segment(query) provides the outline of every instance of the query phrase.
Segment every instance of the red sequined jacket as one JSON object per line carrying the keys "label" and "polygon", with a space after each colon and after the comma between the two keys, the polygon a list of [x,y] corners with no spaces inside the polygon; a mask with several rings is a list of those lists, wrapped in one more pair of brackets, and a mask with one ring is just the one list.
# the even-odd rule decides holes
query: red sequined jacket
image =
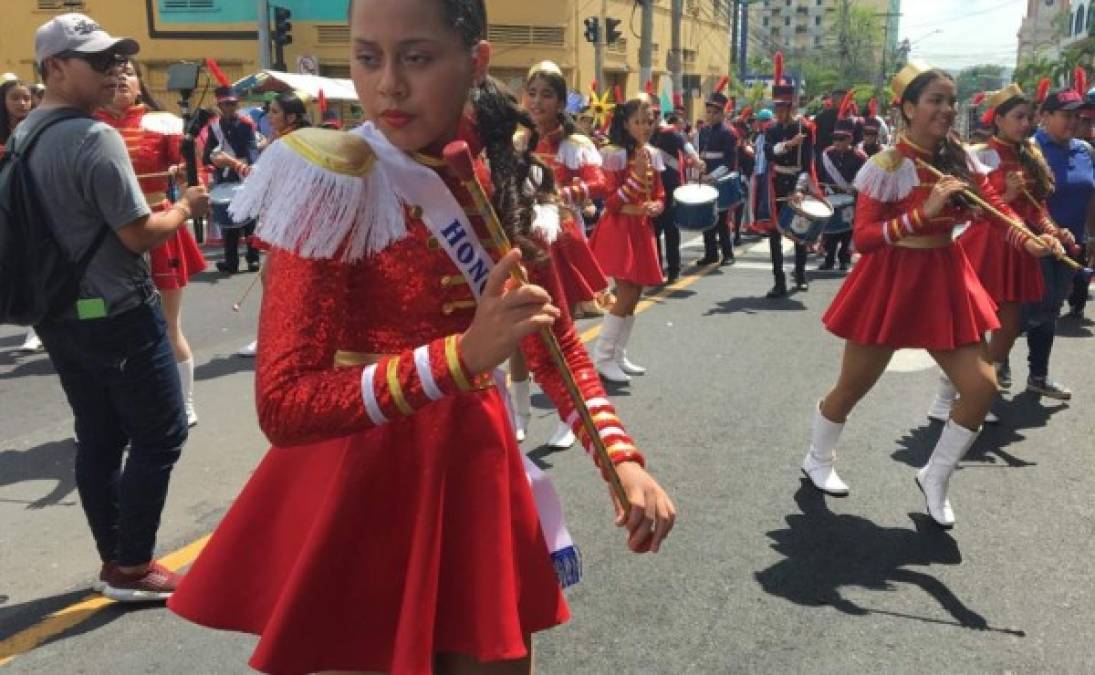
{"label": "red sequined jacket", "polygon": [[[278,446],[299,445],[360,432],[415,413],[447,397],[489,386],[490,375],[469,373],[460,356],[459,337],[471,324],[477,304],[463,276],[418,216],[415,206],[406,211],[407,234],[377,253],[354,262],[307,259],[276,248],[268,261],[260,328],[256,384],[259,422],[270,441]],[[556,321],[553,330],[614,461],[642,461],[610,402],[571,321],[566,316]],[[549,354],[535,334],[525,340],[521,346],[538,381],[589,451],[590,445]],[[424,162],[433,167],[463,206],[488,251],[494,252],[485,225],[474,210],[472,198],[460,182],[436,162]],[[533,281],[560,298],[557,280],[550,264],[535,264],[531,270]],[[360,355],[380,355],[363,364]]]}
{"label": "red sequined jacket", "polygon": [[578,133],[564,138],[562,126],[552,132],[541,137],[533,153],[553,170],[556,187],[567,205],[580,206],[587,200],[604,198],[608,193],[606,178],[600,164],[600,155],[593,142]]}
{"label": "red sequined jacket", "polygon": [[167,173],[169,168],[182,162],[180,150],[183,133],[181,118],[166,112],[152,111],[142,105],[135,105],[119,116],[109,109],[103,108],[96,112],[96,118],[118,130],[124,139],[134,170],[138,176],[140,185],[150,205],[155,208],[163,206],[171,179]]}

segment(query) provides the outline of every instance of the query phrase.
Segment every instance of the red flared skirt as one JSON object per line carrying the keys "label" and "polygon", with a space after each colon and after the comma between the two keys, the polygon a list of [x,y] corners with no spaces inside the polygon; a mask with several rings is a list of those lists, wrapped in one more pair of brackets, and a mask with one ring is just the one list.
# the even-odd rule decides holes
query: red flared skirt
{"label": "red flared skirt", "polygon": [[592,234],[590,246],[602,269],[607,276],[645,286],[661,285],[663,278],[651,218],[617,213],[605,213]]}
{"label": "red flared skirt", "polygon": [[1044,294],[1044,283],[1038,260],[1024,251],[1019,251],[1006,241],[1003,233],[984,221],[979,221],[970,226],[957,240],[990,297],[998,304],[1039,302]]}
{"label": "red flared skirt", "polygon": [[205,270],[208,264],[188,227],[184,225],[179,228],[175,236],[169,239],[149,252],[151,272],[156,287],[161,290],[176,290],[185,287],[191,277]]}
{"label": "red flared skirt", "polygon": [[836,335],[856,343],[901,348],[922,348],[934,350],[948,350],[981,341],[984,332],[999,327],[995,304],[982,286],[960,247],[951,245],[939,248],[919,249],[888,247],[864,255],[848,277],[822,319],[826,327]]}
{"label": "red flared skirt", "polygon": [[588,242],[572,219],[567,218],[558,237],[551,247],[551,260],[560,281],[567,307],[595,299],[596,295],[608,288],[608,280],[592,251]]}
{"label": "red flared skirt", "polygon": [[249,663],[263,673],[294,674],[330,670],[382,671],[398,675],[430,673],[435,653],[462,653],[487,662],[525,656],[524,636],[564,622],[570,617],[547,548],[524,469],[500,397],[494,389],[449,397],[416,415],[367,432],[302,446],[271,448],[168,604],[185,619],[210,627],[252,633],[262,637]]}

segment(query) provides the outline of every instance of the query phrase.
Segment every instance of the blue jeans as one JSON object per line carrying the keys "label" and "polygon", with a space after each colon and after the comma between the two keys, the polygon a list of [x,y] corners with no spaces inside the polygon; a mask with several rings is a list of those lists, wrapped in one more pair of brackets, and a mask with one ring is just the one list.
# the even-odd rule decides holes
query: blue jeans
{"label": "blue jeans", "polygon": [[[36,327],[57,372],[75,417],[77,489],[101,559],[133,567],[152,560],[157,532],[168,489],[171,471],[187,438],[187,423],[175,356],[169,342],[157,295],[137,308],[105,319],[50,321]],[[129,452],[123,468],[123,456],[128,445]]]}

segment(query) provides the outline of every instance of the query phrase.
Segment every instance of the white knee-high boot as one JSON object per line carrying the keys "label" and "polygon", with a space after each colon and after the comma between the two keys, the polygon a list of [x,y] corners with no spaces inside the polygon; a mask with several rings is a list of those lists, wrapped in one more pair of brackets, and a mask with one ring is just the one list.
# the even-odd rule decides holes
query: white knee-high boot
{"label": "white knee-high boot", "polygon": [[928,513],[938,525],[946,529],[953,527],[956,519],[947,495],[949,481],[960,460],[969,449],[977,438],[979,431],[971,431],[950,420],[946,425],[926,465],[917,472],[916,481],[926,499]]}
{"label": "white knee-high boot", "polygon": [[519,443],[524,441],[526,437],[528,424],[531,416],[531,405],[530,380],[512,380],[510,388],[510,393],[513,406],[513,422],[516,439]]}
{"label": "white knee-high boot", "polygon": [[811,433],[811,442],[802,465],[802,471],[819,491],[834,496],[845,496],[849,494],[849,487],[839,476],[835,469],[836,454],[835,449],[845,424],[831,421],[822,414],[819,402],[814,415]]}
{"label": "white knee-high boot", "polygon": [[190,359],[177,363],[187,419],[187,423],[189,427],[195,426],[198,422],[198,417],[195,410],[193,402],[194,362],[192,356]]}
{"label": "white knee-high boot", "polygon": [[628,358],[626,347],[630,339],[636,318],[634,314],[624,318],[623,326],[620,337],[615,350],[616,361],[622,371],[629,375],[640,375],[645,374],[647,369],[630,361]]}
{"label": "white knee-high boot", "polygon": [[935,397],[928,410],[927,415],[930,419],[946,423],[950,418],[951,413],[958,396],[957,389],[945,374],[940,373],[938,387]]}
{"label": "white knee-high boot", "polygon": [[616,351],[626,319],[609,313],[604,316],[598,338],[594,346],[593,355],[594,365],[601,376],[607,380],[616,383],[627,383],[631,381],[630,376],[622,370],[616,359]]}

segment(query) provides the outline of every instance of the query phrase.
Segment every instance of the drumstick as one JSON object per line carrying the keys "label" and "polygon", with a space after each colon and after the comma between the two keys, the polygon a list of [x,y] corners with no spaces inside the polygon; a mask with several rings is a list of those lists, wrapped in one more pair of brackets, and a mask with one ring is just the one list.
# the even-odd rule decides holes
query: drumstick
{"label": "drumstick", "polygon": [[171,177],[174,173],[167,171],[160,172],[156,172],[144,174],[139,174],[135,177],[139,180],[160,178]]}
{"label": "drumstick", "polygon": [[260,280],[263,272],[264,265],[260,264],[260,268],[256,273],[254,277],[238,300],[233,306],[232,308],[234,312],[240,312],[243,303]]}
{"label": "drumstick", "polygon": [[[1020,234],[1026,240],[1033,240],[1044,250],[1050,251],[1060,261],[1078,272],[1084,268],[1063,253],[1049,247],[1025,227],[1022,223],[1010,218],[988,203],[970,189],[962,189],[962,195],[969,199]],[[928,170],[941,179],[949,176],[919,158],[915,158],[917,165]]]}
{"label": "drumstick", "polygon": [[[601,437],[555,334],[549,327],[539,330],[539,336],[547,348],[558,371],[595,452],[599,463],[608,479],[611,488],[625,514],[630,512],[630,503],[604,441]],[[473,198],[479,213],[486,223],[495,246],[503,256],[511,250],[512,246],[486,193],[475,174],[470,151],[465,141],[454,141],[445,147],[443,153],[446,162],[462,182]],[[518,266],[512,274],[513,280],[522,285],[530,283],[523,267]]]}

